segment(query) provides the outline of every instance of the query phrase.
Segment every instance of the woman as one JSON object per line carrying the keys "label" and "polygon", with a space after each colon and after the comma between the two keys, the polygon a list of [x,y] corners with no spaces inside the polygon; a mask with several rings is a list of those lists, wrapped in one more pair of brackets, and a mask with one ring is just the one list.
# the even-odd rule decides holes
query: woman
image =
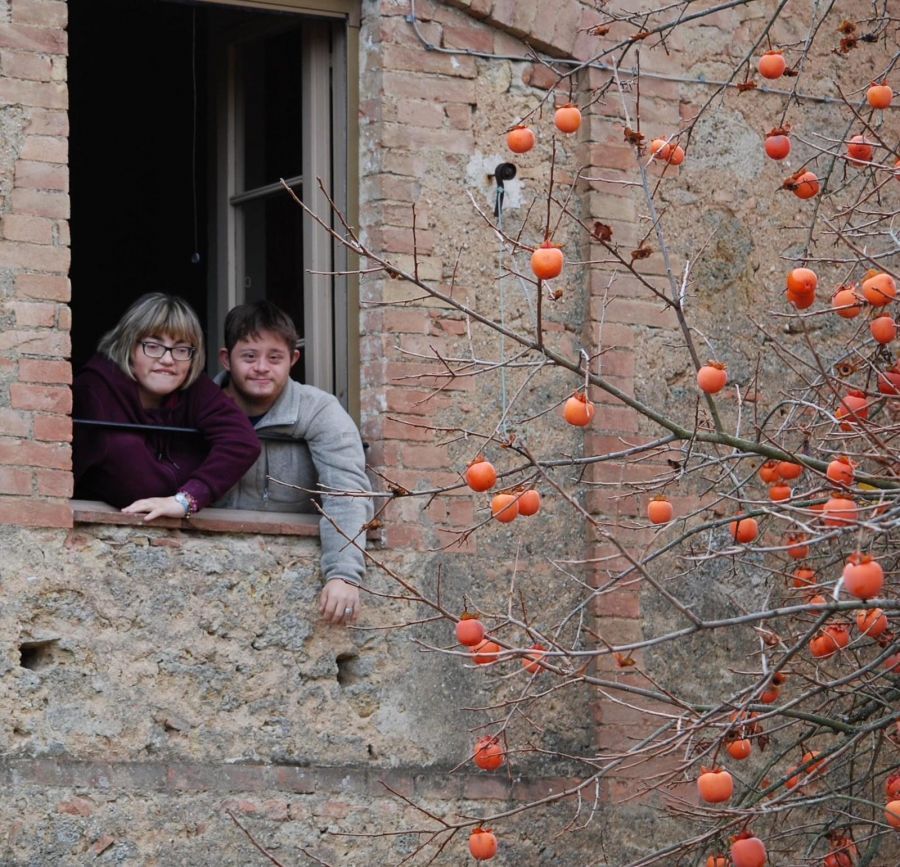
{"label": "woman", "polygon": [[100,340],[97,354],[86,364],[73,383],[75,420],[195,429],[197,433],[132,429],[110,425],[76,424],[73,448],[75,497],[102,500],[149,521],[160,516],[187,517],[224,495],[253,464],[261,448],[249,419],[204,372],[203,332],[195,312],[183,299],[160,293],[146,294],[131,305],[117,325]]}

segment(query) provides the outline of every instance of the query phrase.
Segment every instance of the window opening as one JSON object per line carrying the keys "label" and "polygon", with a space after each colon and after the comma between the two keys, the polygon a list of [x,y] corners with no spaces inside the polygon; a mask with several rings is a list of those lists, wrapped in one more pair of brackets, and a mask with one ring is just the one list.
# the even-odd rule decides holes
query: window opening
{"label": "window opening", "polygon": [[[345,19],[269,11],[235,5],[189,4],[159,0],[69,0],[69,59],[73,341],[72,358],[76,370],[92,355],[99,340],[134,298],[148,291],[168,291],[188,299],[204,323],[208,347],[207,372],[214,373],[225,313],[235,303],[267,297],[293,315],[306,346],[294,377],[334,392],[348,405],[346,281],[307,272],[331,270],[335,255],[330,239],[310,226],[278,182],[283,176],[303,199],[310,197],[307,178],[331,180],[333,161],[346,155],[346,129],[335,129],[334,117],[347,117]],[[334,56],[343,64],[340,71],[331,68]]]}

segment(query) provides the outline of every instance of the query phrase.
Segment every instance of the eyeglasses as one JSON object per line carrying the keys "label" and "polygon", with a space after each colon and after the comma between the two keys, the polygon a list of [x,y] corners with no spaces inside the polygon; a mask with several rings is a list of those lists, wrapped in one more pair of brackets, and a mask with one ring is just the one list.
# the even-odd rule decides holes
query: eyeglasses
{"label": "eyeglasses", "polygon": [[144,355],[153,359],[162,359],[168,351],[170,353],[173,360],[177,362],[185,362],[191,360],[196,350],[195,347],[181,345],[173,346],[169,346],[153,341],[142,341],[141,345]]}

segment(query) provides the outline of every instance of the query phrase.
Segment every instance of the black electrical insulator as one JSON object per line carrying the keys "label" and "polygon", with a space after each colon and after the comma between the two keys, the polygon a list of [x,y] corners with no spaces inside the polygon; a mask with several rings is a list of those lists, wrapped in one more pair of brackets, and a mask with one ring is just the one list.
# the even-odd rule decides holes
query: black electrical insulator
{"label": "black electrical insulator", "polygon": [[505,194],[504,182],[512,179],[516,176],[517,168],[513,163],[505,162],[497,165],[494,172],[494,176],[496,180],[496,191],[494,213],[495,218],[499,218],[501,213]]}

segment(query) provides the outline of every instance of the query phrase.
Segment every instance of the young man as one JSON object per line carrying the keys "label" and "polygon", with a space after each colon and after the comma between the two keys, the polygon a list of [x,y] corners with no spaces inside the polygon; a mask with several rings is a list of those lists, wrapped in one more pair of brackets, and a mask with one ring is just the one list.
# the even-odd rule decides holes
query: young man
{"label": "young man", "polygon": [[[262,453],[243,479],[217,503],[219,507],[268,511],[317,513],[310,491],[318,491],[324,513],[320,525],[324,587],[320,596],[320,611],[327,622],[343,624],[357,620],[359,605],[359,585],[364,576],[365,560],[360,548],[366,546],[363,525],[372,518],[372,498],[361,494],[371,490],[365,471],[364,453],[357,426],[332,394],[290,379],[290,370],[300,357],[296,328],[288,315],[268,301],[236,306],[227,315],[225,323],[225,345],[218,354],[224,370],[215,379],[247,415],[261,438]],[[355,496],[331,495],[330,491],[358,492]]]}

